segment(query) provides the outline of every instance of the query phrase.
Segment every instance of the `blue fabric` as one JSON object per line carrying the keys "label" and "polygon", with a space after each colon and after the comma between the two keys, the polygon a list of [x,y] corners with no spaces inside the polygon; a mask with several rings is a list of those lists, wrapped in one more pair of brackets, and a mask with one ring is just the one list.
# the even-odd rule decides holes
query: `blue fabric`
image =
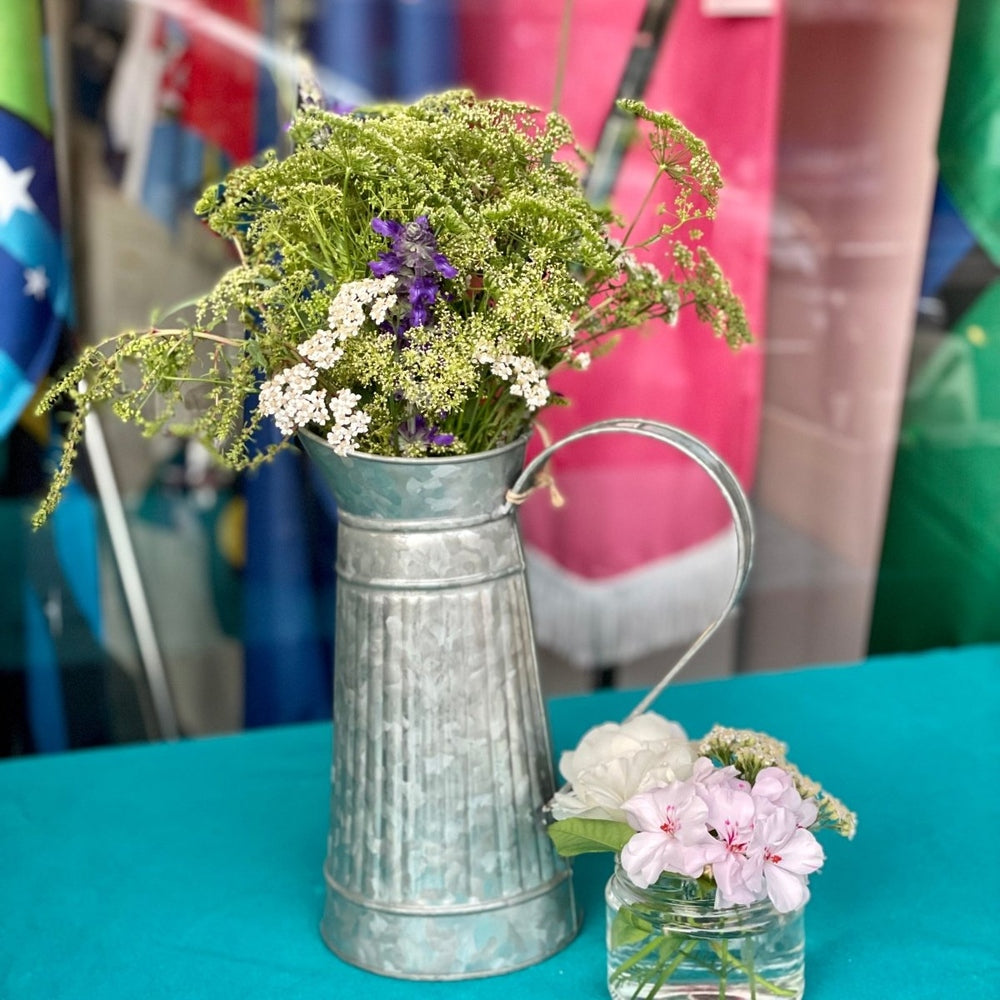
{"label": "blue fabric", "polygon": [[[64,323],[72,320],[72,297],[70,275],[59,232],[58,209],[54,156],[51,141],[30,124],[6,109],[0,109],[0,155],[7,171],[27,177],[27,193],[31,206],[19,205],[6,217],[0,217],[0,291],[4,304],[0,314],[0,437],[8,433],[34,392],[35,385],[45,373],[55,353]],[[28,284],[29,274],[34,274],[41,284]]]}
{"label": "blue fabric", "polygon": [[147,169],[143,180],[141,201],[146,210],[172,231],[176,231],[179,221],[189,215],[191,204],[201,192],[205,179],[204,172],[205,142],[197,133],[171,118],[162,118],[154,124],[151,135]]}
{"label": "blue fabric", "polygon": [[384,92],[382,67],[379,53],[381,42],[380,34],[385,18],[380,0],[338,0],[338,2],[318,5],[317,15],[311,27],[309,45],[320,66],[335,73],[359,89],[371,94]]}
{"label": "blue fabric", "polygon": [[401,100],[412,100],[455,84],[456,70],[456,15],[454,0],[394,0],[395,30],[394,40],[396,56],[392,61],[394,92]]}
{"label": "blue fabric", "polygon": [[[334,610],[334,529],[311,492],[302,454],[290,448],[244,478],[247,507],[247,558],[244,577],[245,725],[251,727],[329,718],[332,705],[331,669]],[[278,438],[276,429],[269,427],[260,429],[260,443]]]}
{"label": "blue fabric", "polygon": [[47,753],[68,750],[69,744],[58,659],[51,629],[38,596],[26,580],[24,590],[24,612],[25,652],[27,668],[27,703],[30,727],[34,738],[35,748],[38,752]]}
{"label": "blue fabric", "polygon": [[972,249],[975,244],[975,237],[962,218],[943,185],[939,182],[936,188],[921,286],[921,296],[932,296],[938,293],[955,268]]}
{"label": "blue fabric", "polygon": [[[325,723],[178,744],[94,751],[0,763],[0,995],[7,1000],[210,998],[325,1000],[359,996],[413,1000],[458,1000],[520,997],[605,998],[602,888],[611,868],[608,856],[581,858],[574,877],[586,913],[582,934],[565,951],[533,968],[498,978],[456,983],[420,983],[383,979],[345,965],[324,949],[317,932],[323,897],[322,864],[327,825],[330,728]],[[993,999],[1000,979],[997,939],[998,878],[991,837],[1000,822],[997,799],[1000,645],[869,660],[863,664],[674,686],[656,706],[698,735],[716,721],[767,730],[790,742],[792,759],[860,812],[860,832],[852,844],[826,836],[827,865],[816,878],[807,914],[808,1000]],[[622,717],[636,701],[636,693],[613,692],[553,700],[550,707],[555,751],[567,748],[592,724]]]}

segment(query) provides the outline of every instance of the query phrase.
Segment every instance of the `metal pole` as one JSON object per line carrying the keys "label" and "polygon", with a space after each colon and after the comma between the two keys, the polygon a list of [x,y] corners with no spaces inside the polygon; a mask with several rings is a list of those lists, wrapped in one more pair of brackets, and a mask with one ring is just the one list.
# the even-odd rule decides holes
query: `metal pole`
{"label": "metal pole", "polygon": [[[159,735],[166,740],[177,739],[180,734],[145,590],[101,424],[95,413],[87,416],[84,439],[97,490],[99,502],[107,525],[113,554],[136,639],[141,666],[147,682]],[[77,227],[72,224],[83,213],[75,214],[84,201],[74,190],[70,180],[78,174],[72,168],[72,148],[70,127],[71,97],[68,68],[68,49],[69,31],[76,12],[76,4],[55,0],[44,0],[45,25],[50,41],[50,67],[53,96],[53,136],[63,226],[73,250],[72,259],[76,278],[83,273]],[[78,310],[86,299],[77,295]]]}
{"label": "metal pole", "polygon": [[146,678],[160,736],[167,741],[177,739],[180,734],[162,658],[138,562],[100,421],[96,413],[92,412],[86,417],[85,438],[87,453],[105,520],[126,603],[136,640],[141,664]]}
{"label": "metal pole", "polygon": [[[648,82],[677,0],[648,0],[635,36],[631,50],[614,101],[624,98],[642,98]],[[632,117],[619,110],[616,103],[612,103],[604,124],[595,152],[593,165],[586,180],[586,195],[593,204],[603,204],[609,198],[620,169],[634,124]]]}

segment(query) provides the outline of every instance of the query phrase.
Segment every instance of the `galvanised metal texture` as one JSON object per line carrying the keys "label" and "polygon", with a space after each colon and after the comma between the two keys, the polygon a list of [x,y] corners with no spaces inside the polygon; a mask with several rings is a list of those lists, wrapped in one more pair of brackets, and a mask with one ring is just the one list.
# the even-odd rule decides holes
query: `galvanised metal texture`
{"label": "galvanised metal texture", "polygon": [[318,437],[302,434],[303,444],[330,484],[339,505],[337,609],[334,688],[334,753],[330,834],[325,871],[328,898],[320,929],[329,947],[347,961],[382,974],[414,979],[455,979],[497,974],[535,963],[565,946],[577,932],[579,919],[567,863],[557,856],[545,831],[542,809],[555,791],[549,737],[537,669],[520,538],[505,493],[523,467],[524,441],[493,452],[456,458],[408,460],[358,455],[339,457]]}

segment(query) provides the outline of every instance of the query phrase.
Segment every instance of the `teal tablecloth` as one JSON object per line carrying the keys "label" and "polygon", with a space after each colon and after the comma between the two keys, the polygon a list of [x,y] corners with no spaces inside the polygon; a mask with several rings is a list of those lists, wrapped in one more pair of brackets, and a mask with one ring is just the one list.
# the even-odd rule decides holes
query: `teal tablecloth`
{"label": "teal tablecloth", "polygon": [[[179,743],[93,751],[0,763],[0,996],[3,1000],[235,998],[245,1000],[375,997],[451,1000],[521,997],[604,998],[602,887],[611,866],[608,856],[588,856],[576,866],[576,883],[587,914],[581,936],[561,954],[531,969],[497,978],[455,983],[416,983],[384,979],[346,966],[326,950],[318,935],[327,816],[330,731],[324,724]],[[859,811],[861,828],[853,843],[826,836],[827,859],[807,911],[807,997],[811,1000],[968,1000],[1000,997],[998,946],[998,759],[1000,646],[869,660],[860,664],[674,686],[656,706],[698,735],[715,722],[766,730],[790,742],[793,760]],[[570,746],[588,726],[625,715],[636,693],[609,692],[551,702],[555,752]]]}

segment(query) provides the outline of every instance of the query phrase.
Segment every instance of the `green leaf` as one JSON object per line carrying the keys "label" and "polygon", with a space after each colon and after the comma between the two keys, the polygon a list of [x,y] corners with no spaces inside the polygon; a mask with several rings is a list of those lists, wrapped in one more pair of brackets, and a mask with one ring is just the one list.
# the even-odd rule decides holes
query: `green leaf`
{"label": "green leaf", "polygon": [[655,932],[653,925],[648,921],[638,917],[628,906],[624,906],[615,913],[611,927],[611,948],[616,949],[628,945],[638,944]]}
{"label": "green leaf", "polygon": [[635,831],[625,823],[608,820],[575,818],[553,822],[548,828],[548,832],[559,854],[566,857],[576,856],[580,854],[606,851],[619,852],[633,835]]}

